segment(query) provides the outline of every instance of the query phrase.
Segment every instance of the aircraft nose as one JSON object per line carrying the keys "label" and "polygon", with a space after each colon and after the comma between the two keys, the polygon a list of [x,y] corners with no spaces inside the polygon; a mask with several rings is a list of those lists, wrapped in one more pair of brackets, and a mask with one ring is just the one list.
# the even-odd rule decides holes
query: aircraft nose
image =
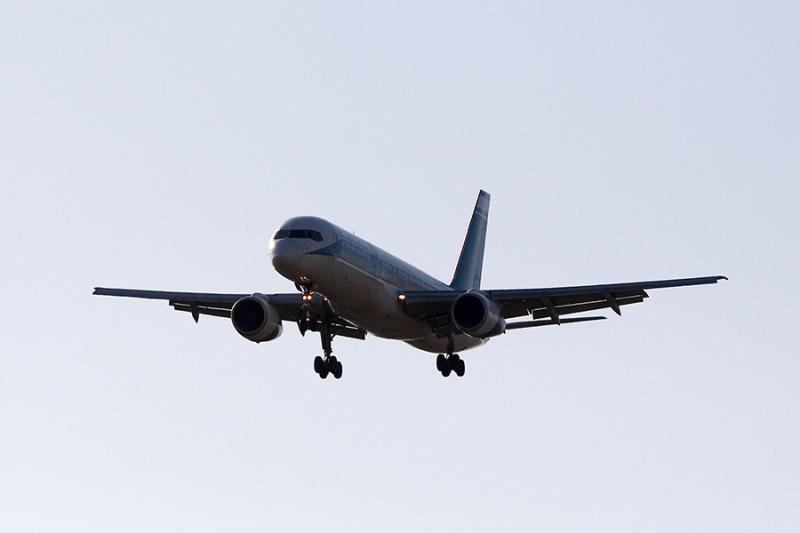
{"label": "aircraft nose", "polygon": [[299,272],[304,255],[304,249],[303,244],[293,239],[281,239],[273,242],[272,249],[271,248],[272,262],[273,266],[279,273],[288,278],[294,280],[299,276]]}

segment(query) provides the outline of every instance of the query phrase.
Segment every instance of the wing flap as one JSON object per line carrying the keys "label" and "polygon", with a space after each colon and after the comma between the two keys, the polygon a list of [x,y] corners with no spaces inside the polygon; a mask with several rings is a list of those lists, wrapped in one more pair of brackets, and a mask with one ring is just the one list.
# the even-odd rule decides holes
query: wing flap
{"label": "wing flap", "polygon": [[226,308],[219,308],[204,306],[194,305],[176,302],[170,302],[170,304],[175,310],[192,313],[195,316],[201,314],[226,318],[230,318],[231,310]]}
{"label": "wing flap", "polygon": [[577,323],[605,320],[606,316],[593,316],[589,317],[567,318],[557,322],[550,320],[539,320],[515,322],[507,324],[506,329],[508,330],[535,327],[554,325]]}
{"label": "wing flap", "polygon": [[[584,303],[578,303],[566,305],[555,306],[556,315],[560,315],[572,314],[597,310],[604,309],[611,307],[610,302],[606,299]],[[640,296],[632,296],[625,298],[615,298],[617,305],[620,306],[643,302],[644,298]],[[531,310],[530,315],[535,319],[551,317],[549,310],[545,308],[536,307]]]}

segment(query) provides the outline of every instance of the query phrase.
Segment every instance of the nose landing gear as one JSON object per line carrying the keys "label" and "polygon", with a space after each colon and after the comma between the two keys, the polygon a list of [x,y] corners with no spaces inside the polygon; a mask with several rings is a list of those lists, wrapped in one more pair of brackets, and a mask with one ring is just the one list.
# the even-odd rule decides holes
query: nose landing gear
{"label": "nose landing gear", "polygon": [[342,364],[332,353],[332,339],[337,336],[364,340],[366,336],[366,331],[337,315],[332,309],[329,301],[321,294],[317,293],[315,284],[297,285],[302,291],[302,302],[296,319],[301,334],[305,335],[308,331],[319,332],[321,340],[323,355],[314,357],[314,369],[321,379],[326,379],[330,373],[336,380],[341,378],[343,371]]}
{"label": "nose landing gear", "polygon": [[316,356],[314,360],[314,369],[321,379],[326,379],[329,373],[335,378],[340,379],[341,378],[343,369],[342,363],[334,356],[324,357]]}

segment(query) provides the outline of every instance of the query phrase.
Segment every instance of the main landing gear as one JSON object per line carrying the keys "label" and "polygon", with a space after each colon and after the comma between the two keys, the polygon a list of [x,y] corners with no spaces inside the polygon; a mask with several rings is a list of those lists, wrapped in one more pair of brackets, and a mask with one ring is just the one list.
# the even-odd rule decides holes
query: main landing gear
{"label": "main landing gear", "polygon": [[316,356],[314,360],[314,369],[321,379],[326,379],[329,373],[335,378],[341,379],[343,369],[342,364],[336,357],[332,355],[332,342],[333,336],[330,332],[328,322],[324,320],[320,324],[320,331],[324,356]]}
{"label": "main landing gear", "polygon": [[444,377],[448,377],[453,371],[459,377],[463,377],[465,373],[465,364],[458,354],[453,353],[454,347],[454,338],[451,336],[448,343],[448,351],[447,355],[442,354],[438,354],[436,360],[436,368]]}
{"label": "main landing gear", "polygon": [[465,364],[458,354],[451,354],[446,356],[443,354],[437,354],[436,365],[437,369],[444,377],[448,377],[453,371],[459,377],[463,377],[465,373]]}

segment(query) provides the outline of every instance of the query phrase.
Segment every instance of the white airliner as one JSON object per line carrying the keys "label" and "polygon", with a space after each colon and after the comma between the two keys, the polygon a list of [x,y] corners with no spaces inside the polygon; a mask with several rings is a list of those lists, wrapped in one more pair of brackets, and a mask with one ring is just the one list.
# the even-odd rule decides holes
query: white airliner
{"label": "white airliner", "polygon": [[165,300],[176,310],[190,312],[196,322],[201,314],[230,318],[238,334],[253,342],[273,341],[281,335],[283,322],[296,322],[302,335],[309,331],[320,332],[323,354],[314,358],[314,370],[323,380],[329,373],[338,379],[342,374],[342,365],[332,353],[332,340],[336,336],[364,339],[367,333],[380,337],[401,340],[421,350],[437,354],[436,367],[443,376],[464,375],[465,365],[457,352],[483,345],[491,338],[515,329],[601,320],[606,316],[561,317],[569,315],[608,308],[619,314],[622,306],[642,302],[649,296],[645,290],[715,283],[727,277],[718,276],[587,286],[499,290],[485,290],[480,288],[490,197],[488,193],[480,191],[452,281],[448,285],[347,231],[321,218],[305,216],[288,219],[273,235],[270,245],[273,266],[279,273],[294,283],[298,293],[282,294],[223,294],[96,288],[93,294]]}

